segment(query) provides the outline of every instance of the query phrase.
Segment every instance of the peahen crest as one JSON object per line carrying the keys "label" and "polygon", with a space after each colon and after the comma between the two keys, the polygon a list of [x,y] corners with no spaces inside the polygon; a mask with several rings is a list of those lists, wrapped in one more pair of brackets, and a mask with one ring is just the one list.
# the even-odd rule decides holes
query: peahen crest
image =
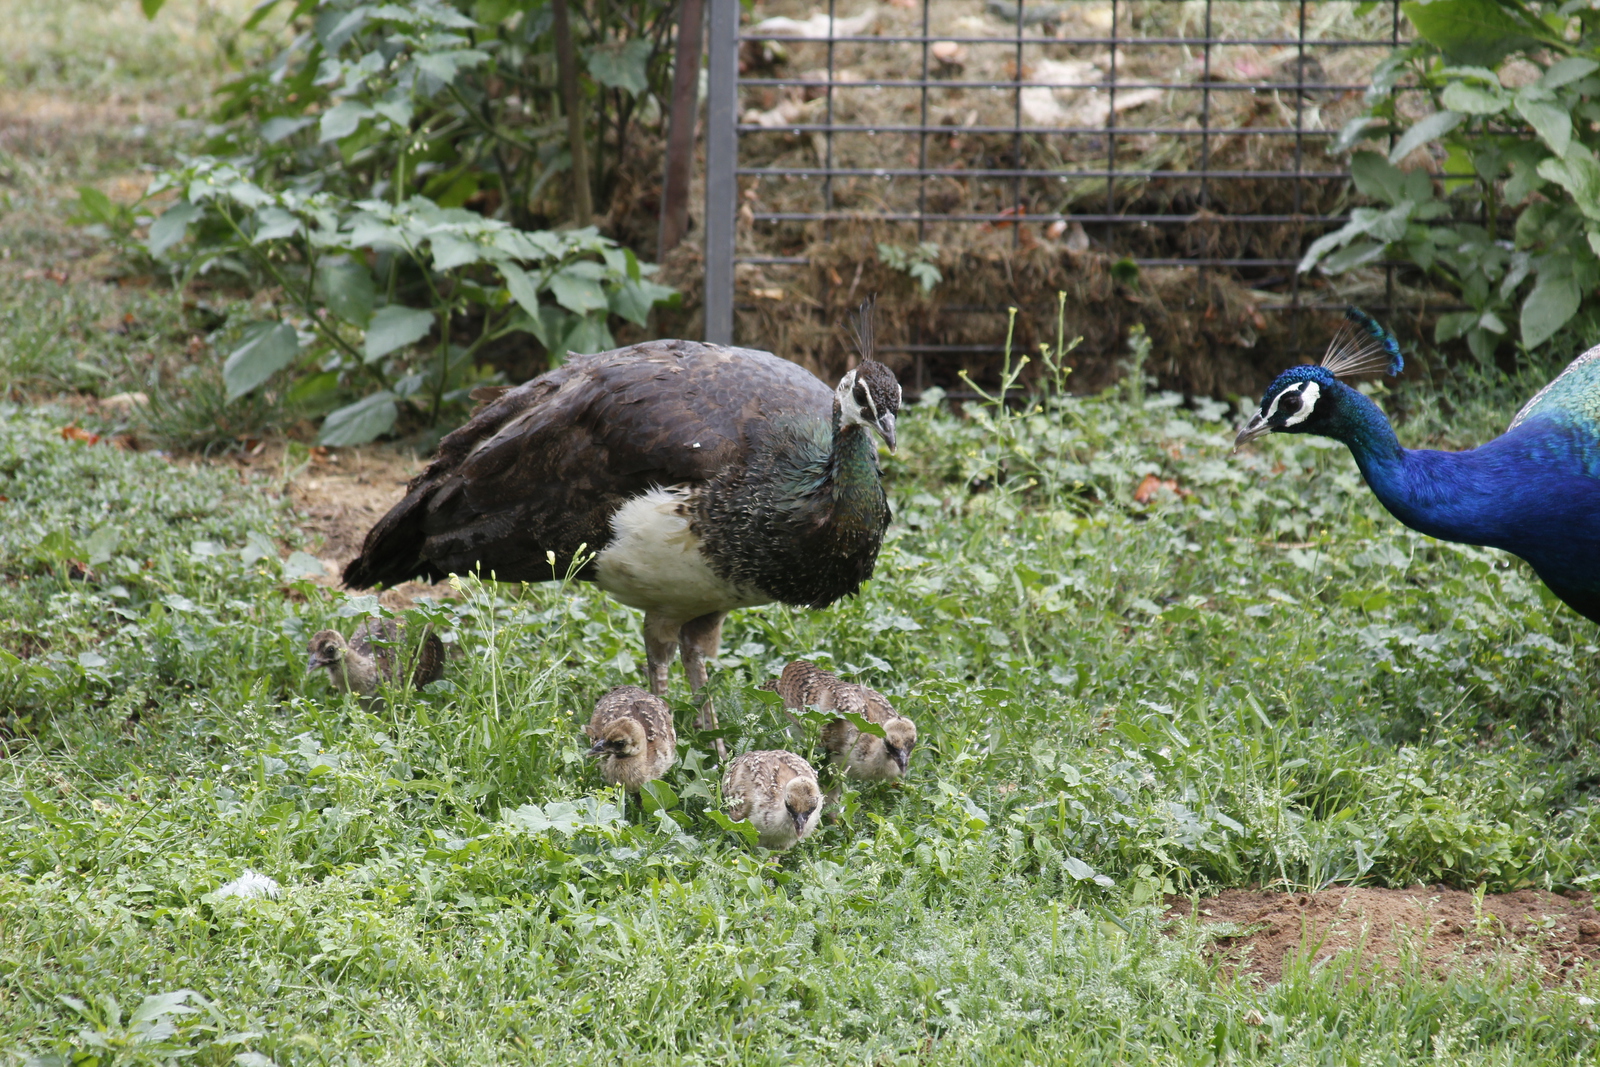
{"label": "peahen crest", "polygon": [[1404,361],[1397,341],[1391,333],[1373,318],[1353,305],[1345,310],[1345,321],[1333,338],[1319,365],[1338,378],[1371,373],[1385,373],[1395,377],[1403,371]]}
{"label": "peahen crest", "polygon": [[870,296],[859,306],[854,325],[855,331],[855,339],[861,361],[876,360],[874,319],[876,294]]}

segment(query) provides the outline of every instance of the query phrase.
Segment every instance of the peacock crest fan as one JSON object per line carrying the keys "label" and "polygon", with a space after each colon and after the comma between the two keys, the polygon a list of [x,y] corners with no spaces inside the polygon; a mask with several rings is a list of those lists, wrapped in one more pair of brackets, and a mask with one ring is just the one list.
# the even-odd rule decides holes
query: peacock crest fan
{"label": "peacock crest fan", "polygon": [[1360,309],[1350,305],[1345,311],[1345,320],[1332,339],[1319,365],[1336,377],[1350,377],[1381,372],[1395,377],[1403,371],[1404,361],[1397,340],[1386,328]]}

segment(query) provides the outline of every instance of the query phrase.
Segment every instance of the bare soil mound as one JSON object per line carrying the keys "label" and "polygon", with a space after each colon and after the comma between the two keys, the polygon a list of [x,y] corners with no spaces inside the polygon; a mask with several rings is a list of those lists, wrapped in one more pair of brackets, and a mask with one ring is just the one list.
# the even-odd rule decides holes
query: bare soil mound
{"label": "bare soil mound", "polygon": [[[311,538],[311,550],[321,561],[326,573],[315,582],[336,587],[345,564],[356,555],[369,528],[403,497],[408,481],[422,470],[426,462],[409,450],[382,445],[337,450],[313,449],[308,461],[285,468],[286,449],[269,445],[258,457],[233,456],[235,464],[286,478],[286,489],[297,516],[297,525]],[[392,609],[408,608],[417,596],[426,595],[438,599],[455,594],[446,583],[406,582],[382,593],[382,601]]]}
{"label": "bare soil mound", "polygon": [[1412,951],[1441,974],[1453,963],[1516,952],[1538,962],[1549,984],[1565,980],[1573,970],[1600,959],[1600,911],[1591,893],[1564,895],[1533,889],[1484,896],[1480,905],[1473,892],[1440,886],[1403,889],[1342,888],[1302,894],[1232,889],[1193,905],[1185,898],[1169,898],[1169,918],[1193,916],[1204,926],[1228,924],[1239,932],[1219,931],[1210,951],[1230,969],[1264,983],[1280,981],[1286,964],[1304,956],[1316,964],[1353,949],[1363,968],[1395,968],[1403,951]]}

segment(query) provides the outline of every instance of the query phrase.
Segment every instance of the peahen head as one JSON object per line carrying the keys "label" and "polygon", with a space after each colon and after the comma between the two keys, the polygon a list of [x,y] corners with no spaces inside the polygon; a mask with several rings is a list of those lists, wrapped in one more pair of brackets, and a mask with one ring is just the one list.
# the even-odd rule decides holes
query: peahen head
{"label": "peahen head", "polygon": [[858,425],[878,434],[892,452],[896,446],[896,420],[901,401],[901,388],[893,373],[883,364],[867,360],[845,374],[836,389],[835,397],[840,415],[840,427]]}
{"label": "peahen head", "polygon": [[1397,376],[1405,365],[1397,341],[1381,324],[1353,306],[1346,310],[1346,320],[1318,364],[1294,366],[1281,373],[1266,389],[1257,412],[1238,432],[1234,449],[1271,432],[1308,433],[1340,437],[1352,390],[1339,381],[1340,377],[1380,371]]}
{"label": "peahen head", "polygon": [[893,372],[887,366],[875,361],[874,298],[870,298],[859,307],[856,323],[856,341],[861,359],[860,364],[842,377],[835,391],[835,404],[838,414],[838,430],[854,424],[880,435],[891,452],[896,448],[896,419],[901,403],[901,388]]}

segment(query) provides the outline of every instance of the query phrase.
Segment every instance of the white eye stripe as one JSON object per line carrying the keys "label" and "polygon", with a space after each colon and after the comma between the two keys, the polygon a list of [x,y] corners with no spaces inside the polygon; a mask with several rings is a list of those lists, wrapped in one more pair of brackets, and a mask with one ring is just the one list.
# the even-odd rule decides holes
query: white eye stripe
{"label": "white eye stripe", "polygon": [[1277,414],[1279,405],[1283,398],[1291,394],[1299,395],[1301,402],[1301,408],[1289,416],[1282,425],[1284,428],[1302,423],[1310,416],[1320,395],[1320,386],[1315,381],[1307,381],[1297,387],[1285,390],[1274,397],[1272,404],[1264,417],[1264,421],[1269,421]]}
{"label": "white eye stripe", "polygon": [[1315,381],[1307,381],[1302,388],[1302,405],[1299,411],[1291,415],[1284,423],[1285,427],[1301,424],[1312,414],[1315,405],[1320,395],[1320,387]]}

